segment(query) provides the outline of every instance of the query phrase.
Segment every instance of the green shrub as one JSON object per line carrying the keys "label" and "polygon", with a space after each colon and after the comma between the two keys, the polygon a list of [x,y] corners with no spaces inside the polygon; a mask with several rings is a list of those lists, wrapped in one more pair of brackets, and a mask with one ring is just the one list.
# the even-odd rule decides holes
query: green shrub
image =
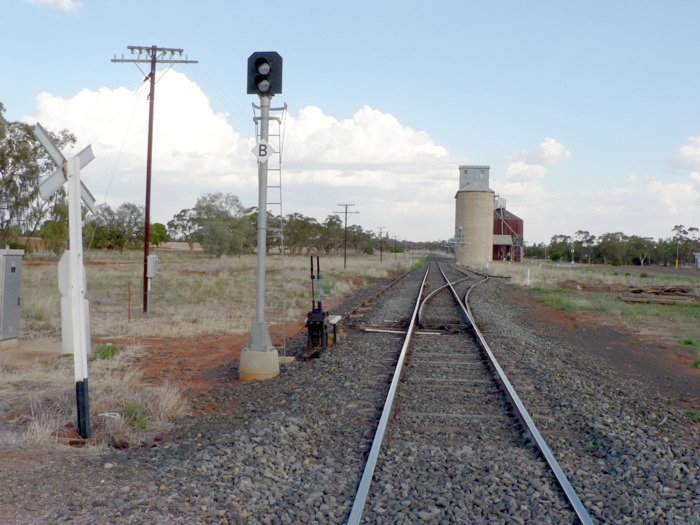
{"label": "green shrub", "polygon": [[700,368],[700,358],[697,358],[692,361],[691,366],[693,368]]}
{"label": "green shrub", "polygon": [[697,341],[691,338],[684,338],[681,340],[681,344],[685,345],[696,346],[700,346],[700,341]]}
{"label": "green shrub", "polygon": [[119,349],[115,345],[110,343],[105,344],[101,345],[95,350],[94,355],[94,359],[111,359],[119,353]]}
{"label": "green shrub", "polygon": [[147,426],[146,408],[138,402],[131,402],[125,407],[123,417],[126,422],[133,427],[139,430],[145,430]]}
{"label": "green shrub", "polygon": [[640,272],[639,276],[640,278],[644,278],[648,277],[648,274],[645,272]]}
{"label": "green shrub", "polygon": [[696,422],[700,422],[700,413],[692,409],[685,410],[685,414]]}

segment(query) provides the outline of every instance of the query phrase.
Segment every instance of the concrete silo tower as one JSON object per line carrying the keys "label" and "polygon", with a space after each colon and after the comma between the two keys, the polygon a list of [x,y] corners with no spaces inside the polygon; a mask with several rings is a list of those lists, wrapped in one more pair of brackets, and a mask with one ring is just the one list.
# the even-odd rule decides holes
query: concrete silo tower
{"label": "concrete silo tower", "polygon": [[456,262],[463,266],[475,268],[492,260],[494,193],[489,187],[489,166],[477,166],[459,165],[460,177],[459,190],[456,195],[455,248]]}

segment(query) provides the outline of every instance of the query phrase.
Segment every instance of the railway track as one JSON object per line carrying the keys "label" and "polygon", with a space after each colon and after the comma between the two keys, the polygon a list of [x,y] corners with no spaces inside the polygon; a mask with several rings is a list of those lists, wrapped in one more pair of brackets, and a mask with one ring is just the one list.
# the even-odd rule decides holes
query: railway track
{"label": "railway track", "polygon": [[348,524],[425,521],[430,522],[481,522],[493,518],[492,509],[498,508],[514,522],[593,523],[476,326],[469,310],[464,308],[461,298],[484,277],[433,261],[426,270],[408,327],[371,328],[376,332],[398,333],[404,331],[406,335],[393,374],[389,390],[348,520]]}

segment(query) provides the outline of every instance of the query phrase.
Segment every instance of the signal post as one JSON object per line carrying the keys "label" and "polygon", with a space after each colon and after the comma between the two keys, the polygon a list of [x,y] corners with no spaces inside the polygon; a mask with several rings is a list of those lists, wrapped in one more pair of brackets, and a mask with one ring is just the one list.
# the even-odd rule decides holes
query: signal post
{"label": "signal post", "polygon": [[256,281],[256,317],[252,324],[248,343],[242,351],[239,366],[239,377],[241,381],[270,379],[279,375],[279,357],[276,348],[272,345],[265,317],[265,271],[267,212],[267,193],[268,159],[274,152],[268,142],[269,136],[269,114],[272,95],[282,93],[282,58],[277,52],[255,52],[248,58],[247,77],[247,94],[258,94],[260,101],[260,132],[252,153],[258,158],[259,199],[258,208]]}

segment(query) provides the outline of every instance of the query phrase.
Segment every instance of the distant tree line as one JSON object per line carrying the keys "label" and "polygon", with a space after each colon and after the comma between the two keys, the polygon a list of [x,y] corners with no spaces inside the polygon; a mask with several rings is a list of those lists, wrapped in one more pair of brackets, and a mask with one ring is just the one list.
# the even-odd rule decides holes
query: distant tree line
{"label": "distant tree line", "polygon": [[[170,239],[187,242],[192,247],[195,242],[200,243],[205,252],[216,256],[252,253],[257,243],[258,216],[256,207],[244,208],[236,195],[222,193],[210,193],[199,197],[194,207],[181,210],[166,224]],[[268,252],[281,253],[284,242],[284,253],[294,255],[314,253],[333,254],[342,253],[344,245],[344,226],[339,215],[330,215],[322,222],[298,213],[287,214],[283,219],[268,212],[267,217],[268,234],[266,242]],[[347,236],[347,249],[350,254],[372,254],[380,246],[380,240],[373,232],[364,230],[360,225],[349,225]],[[382,239],[382,248],[387,252],[403,252],[403,245]],[[283,236],[279,232],[281,223]]]}
{"label": "distant tree line", "polygon": [[587,231],[579,230],[572,236],[559,234],[552,237],[549,243],[539,243],[525,247],[525,256],[530,258],[549,259],[554,261],[596,263],[616,265],[637,265],[644,266],[652,264],[670,266],[678,264],[693,264],[693,252],[700,251],[700,240],[698,227],[674,225],[671,237],[656,239],[633,235],[629,236],[621,232],[607,233],[597,236],[591,234]]}

